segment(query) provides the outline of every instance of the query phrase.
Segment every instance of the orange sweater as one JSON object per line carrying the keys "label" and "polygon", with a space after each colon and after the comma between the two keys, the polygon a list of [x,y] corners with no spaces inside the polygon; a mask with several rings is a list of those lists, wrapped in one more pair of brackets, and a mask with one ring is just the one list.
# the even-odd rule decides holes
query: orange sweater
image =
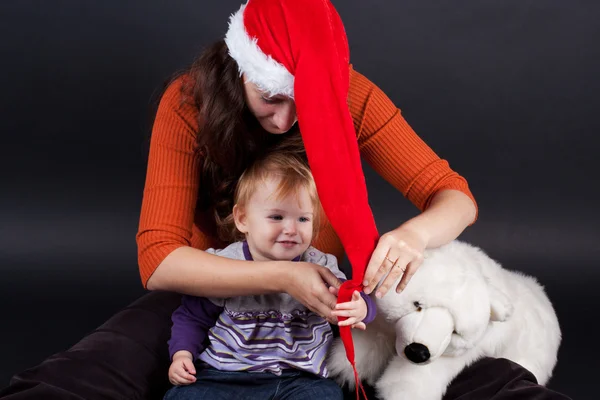
{"label": "orange sweater", "polygon": [[[181,78],[168,87],[160,102],[153,128],[137,241],[140,274],[144,286],[159,264],[173,251],[182,246],[189,246],[200,249],[219,248],[225,246],[215,238],[203,233],[205,215],[195,215],[195,204],[200,187],[199,176],[200,155],[197,151],[196,137],[198,133],[197,112],[191,105],[182,104],[180,96]],[[456,189],[468,195],[476,204],[465,179],[451,169],[446,161],[441,159],[421,140],[403,118],[399,110],[381,90],[361,74],[351,69],[349,97],[348,101],[356,132],[361,155],[374,170],[390,183],[422,211],[426,208],[435,193],[443,189]],[[326,220],[324,226],[315,241],[314,246],[325,252],[333,254],[340,259],[343,255],[342,243]]]}

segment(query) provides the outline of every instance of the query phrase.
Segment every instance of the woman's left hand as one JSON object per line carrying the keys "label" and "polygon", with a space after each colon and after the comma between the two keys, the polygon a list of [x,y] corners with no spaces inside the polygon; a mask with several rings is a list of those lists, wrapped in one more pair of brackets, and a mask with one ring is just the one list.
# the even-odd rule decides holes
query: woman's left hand
{"label": "woman's left hand", "polygon": [[396,288],[396,292],[401,292],[406,286],[423,261],[423,253],[427,245],[427,238],[419,232],[402,226],[381,236],[368,264],[364,277],[364,291],[367,295],[372,292],[382,278],[387,275],[385,279],[377,290],[376,297],[380,298],[385,295],[390,288],[400,276],[403,276]]}

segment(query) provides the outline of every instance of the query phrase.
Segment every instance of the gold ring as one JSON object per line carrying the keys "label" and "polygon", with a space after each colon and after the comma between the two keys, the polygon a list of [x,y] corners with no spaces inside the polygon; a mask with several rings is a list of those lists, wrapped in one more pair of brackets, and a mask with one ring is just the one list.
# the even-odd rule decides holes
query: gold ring
{"label": "gold ring", "polygon": [[393,264],[397,263],[396,262],[392,260],[386,256],[385,255],[385,259],[392,263]]}

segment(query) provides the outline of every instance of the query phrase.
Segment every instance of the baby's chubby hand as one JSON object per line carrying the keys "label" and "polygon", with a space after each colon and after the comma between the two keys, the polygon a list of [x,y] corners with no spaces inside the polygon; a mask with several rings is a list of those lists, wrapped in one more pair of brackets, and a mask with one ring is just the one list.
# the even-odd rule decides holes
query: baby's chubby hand
{"label": "baby's chubby hand", "polygon": [[[347,317],[345,321],[338,322],[338,326],[351,326],[352,328],[356,328],[364,330],[366,329],[366,325],[362,322],[367,315],[367,304],[359,292],[354,290],[351,301],[343,303],[337,304],[332,312],[333,315],[337,317]],[[338,289],[334,287],[329,287],[330,292],[337,296],[338,294]]]}
{"label": "baby's chubby hand", "polygon": [[195,378],[196,371],[194,366],[192,354],[188,351],[182,350],[175,353],[168,373],[169,381],[174,385],[188,385],[196,381],[196,376]]}

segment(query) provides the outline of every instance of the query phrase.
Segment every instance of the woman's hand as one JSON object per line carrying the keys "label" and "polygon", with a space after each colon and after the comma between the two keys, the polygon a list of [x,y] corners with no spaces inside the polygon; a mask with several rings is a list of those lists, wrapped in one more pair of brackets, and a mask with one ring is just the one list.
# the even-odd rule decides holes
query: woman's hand
{"label": "woman's hand", "polygon": [[363,283],[364,287],[364,291],[367,295],[372,292],[382,278],[387,275],[385,279],[377,290],[376,297],[380,298],[387,293],[390,288],[399,277],[403,276],[396,288],[398,293],[404,289],[423,261],[423,254],[428,242],[428,238],[422,232],[402,226],[381,236],[371,258],[366,270]]}
{"label": "woman's hand", "polygon": [[386,294],[395,281],[402,275],[402,279],[396,287],[397,292],[402,291],[408,283],[423,261],[423,253],[426,248],[436,248],[457,238],[469,224],[473,223],[477,214],[477,209],[474,201],[464,193],[457,190],[448,189],[437,192],[433,197],[427,209],[415,217],[407,221],[398,228],[384,235],[380,239],[367,267],[364,282],[364,292],[368,294],[375,288],[383,276],[390,272],[376,292],[376,296],[380,297]]}
{"label": "woman's hand", "polygon": [[325,318],[331,323],[337,324],[337,318],[332,313],[337,301],[337,297],[328,290],[329,286],[339,288],[341,283],[335,275],[328,269],[319,265],[306,262],[291,262],[291,266],[285,266],[283,270],[286,271],[283,287],[283,291],[289,294],[312,311]]}

